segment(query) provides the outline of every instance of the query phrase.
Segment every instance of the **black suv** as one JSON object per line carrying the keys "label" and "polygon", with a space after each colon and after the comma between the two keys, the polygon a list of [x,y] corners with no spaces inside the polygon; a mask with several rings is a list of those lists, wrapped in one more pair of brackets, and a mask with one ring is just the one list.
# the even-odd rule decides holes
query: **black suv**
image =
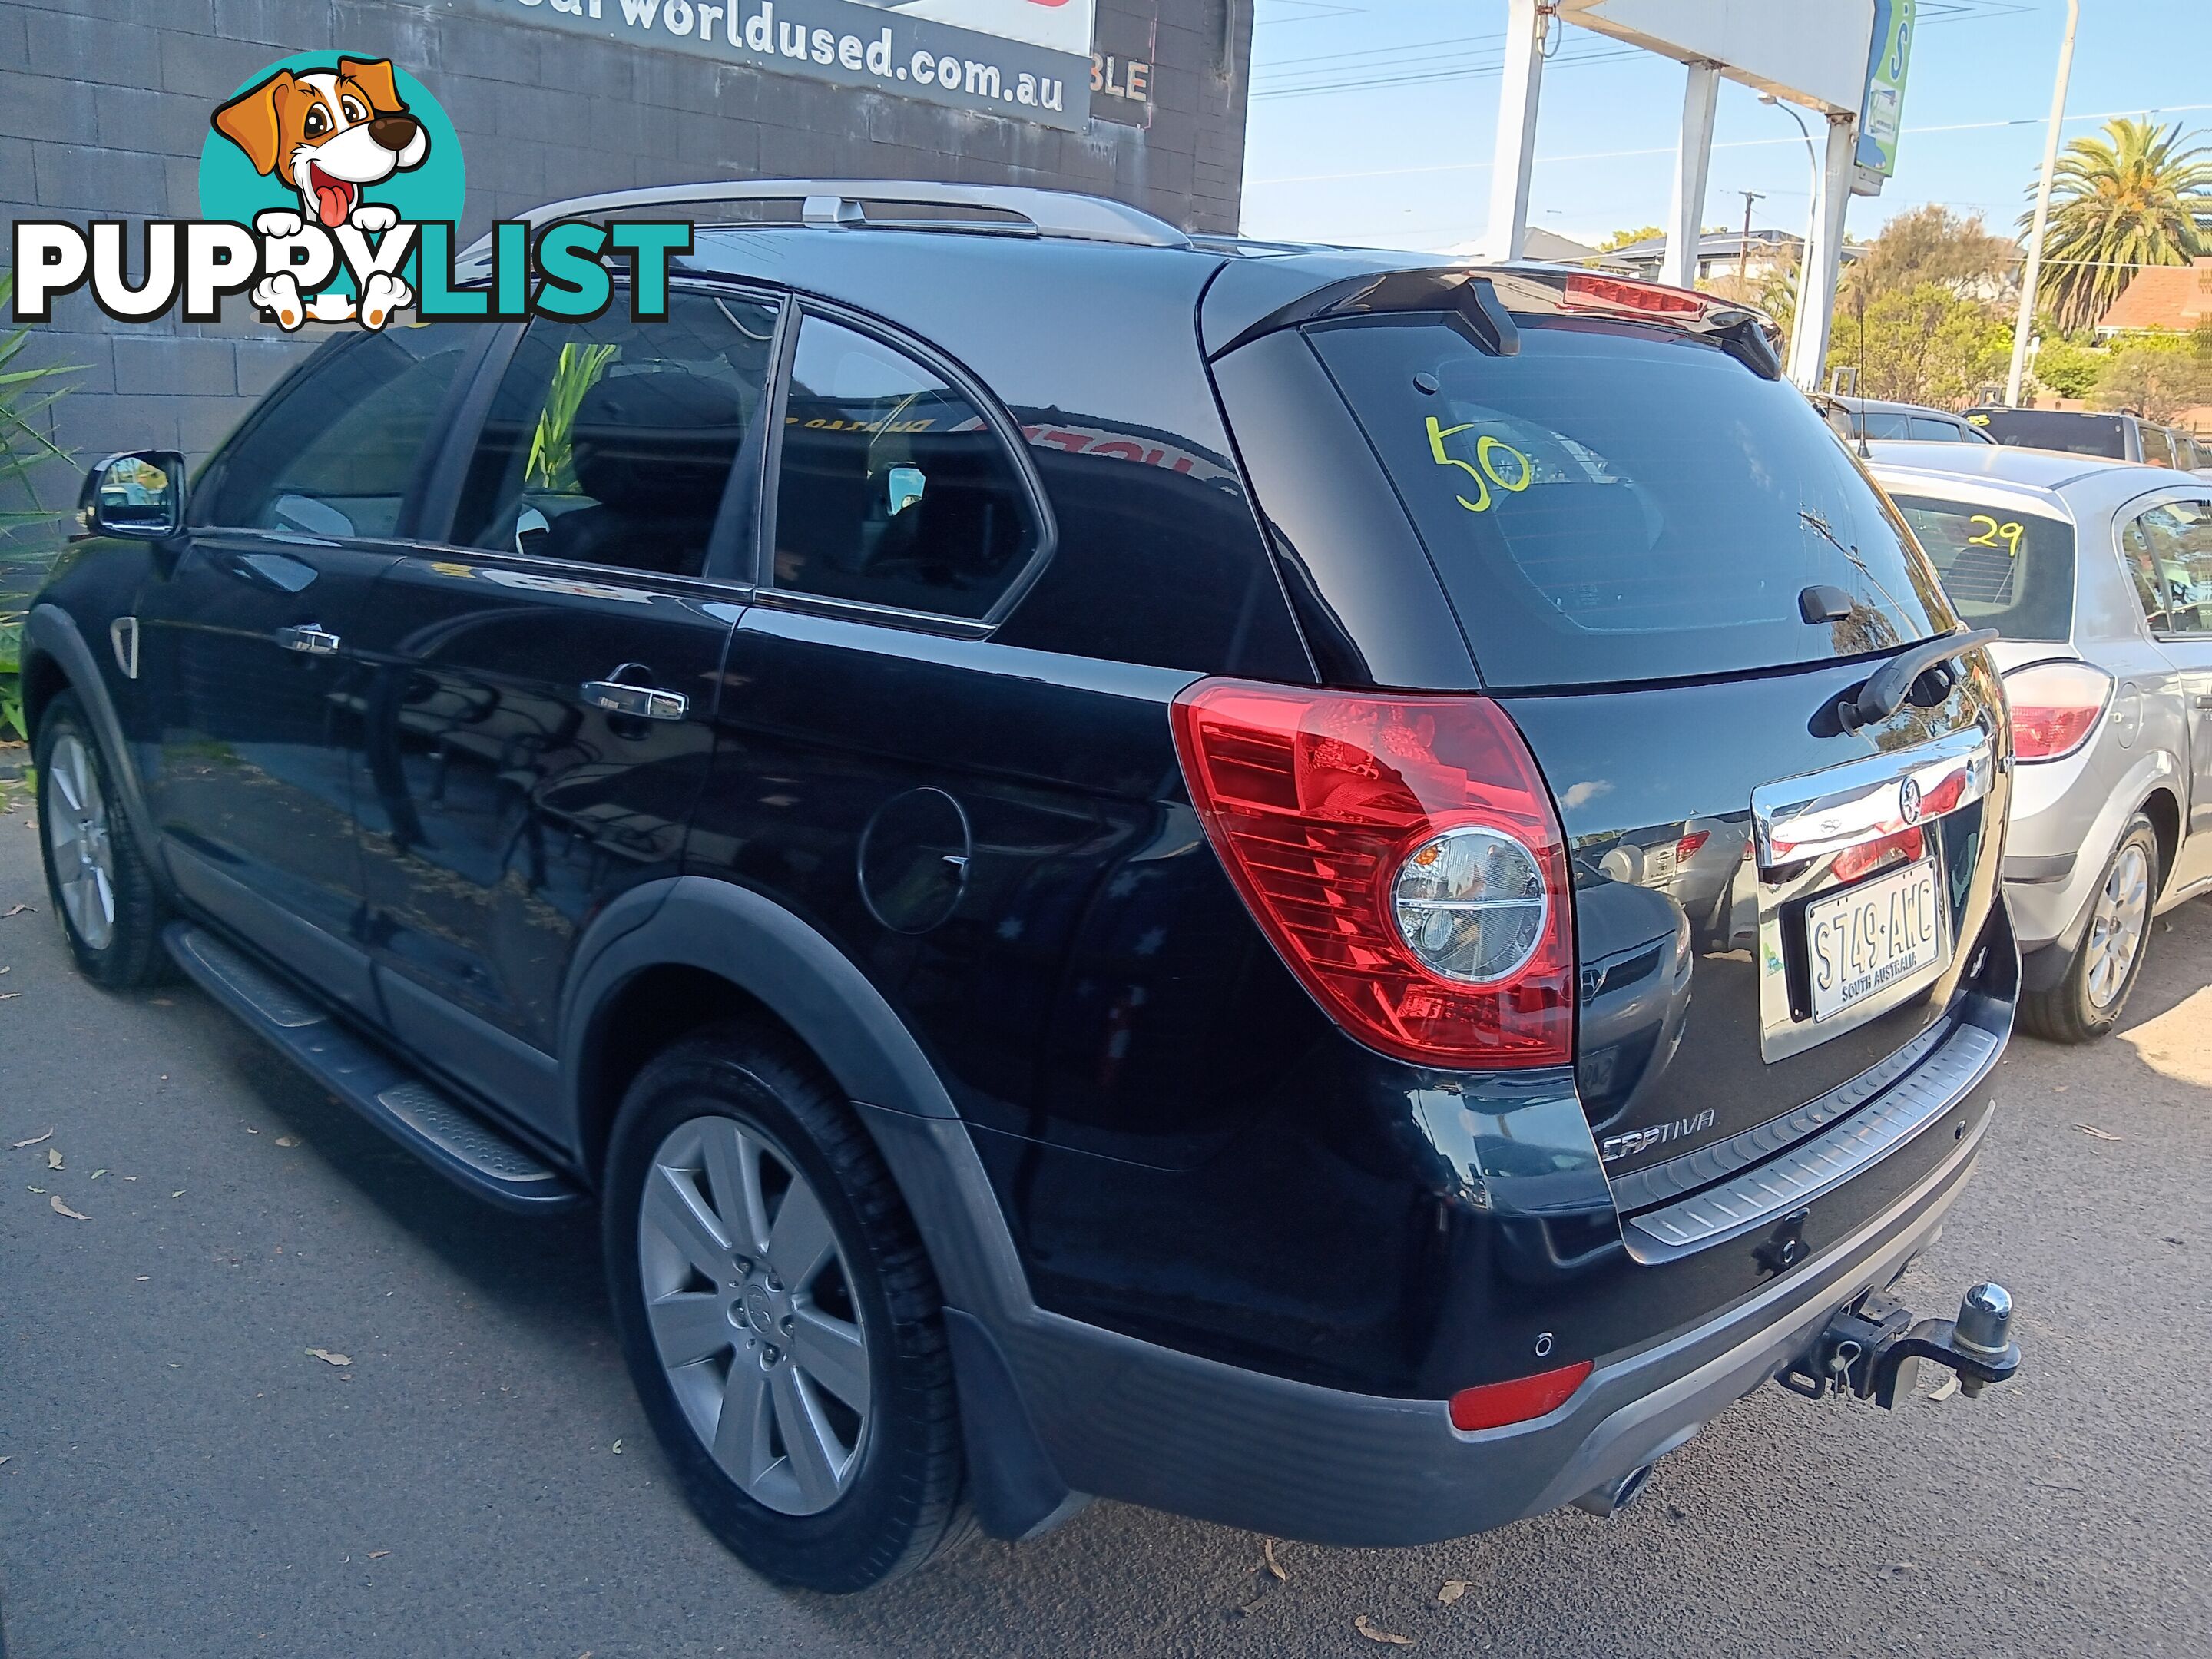
{"label": "black suv", "polygon": [[1764,319],[1701,296],[1593,273],[1200,240],[1115,204],[1018,190],[790,182],[627,193],[538,216],[695,219],[665,320],[396,325],[328,343],[270,394],[190,483],[169,453],[114,457],[88,479],[80,536],[29,617],[25,672],[55,906],[85,973],[124,987],[173,962],[342,1098],[465,1187],[518,1209],[598,1200],[620,1334],[648,1414],[698,1513],[744,1560],[781,1580],[853,1590],[917,1565],[967,1525],[1027,1537],[1097,1493],[1291,1537],[1358,1546],[1437,1540],[1575,1502],[1608,1512],[1658,1457],[1765,1379],[1892,1401],[1929,1358],[1984,1387],[2016,1364],[2000,1290],[1978,1287],[1960,1319],[1921,1322],[1879,1295],[1936,1231],[1982,1140],[2018,970],[1996,874],[2010,763],[1998,682],[1900,520],[1778,367]]}

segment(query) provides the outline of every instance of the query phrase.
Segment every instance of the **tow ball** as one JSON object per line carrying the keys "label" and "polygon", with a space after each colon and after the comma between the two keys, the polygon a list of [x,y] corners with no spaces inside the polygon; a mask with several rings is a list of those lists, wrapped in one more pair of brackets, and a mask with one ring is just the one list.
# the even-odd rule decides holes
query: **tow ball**
{"label": "tow ball", "polygon": [[1835,1394],[1870,1400],[1886,1410],[1911,1393],[1922,1360],[1942,1365],[1957,1373],[1961,1394],[1974,1399],[1989,1385],[2009,1380],[2020,1365],[2021,1349],[2008,1336],[2012,1300],[2002,1286],[1985,1281],[1967,1290],[1954,1320],[1916,1319],[1908,1307],[1870,1291],[1834,1315],[1814,1345],[1778,1374],[1778,1380],[1792,1390],[1814,1401]]}

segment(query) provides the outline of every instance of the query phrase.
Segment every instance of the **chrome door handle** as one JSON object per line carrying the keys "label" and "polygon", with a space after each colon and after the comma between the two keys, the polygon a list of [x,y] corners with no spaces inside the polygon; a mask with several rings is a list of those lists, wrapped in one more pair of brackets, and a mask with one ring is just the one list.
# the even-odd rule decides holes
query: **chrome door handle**
{"label": "chrome door handle", "polygon": [[2212,696],[2200,695],[2195,698],[2195,707],[2200,710],[2212,710]]}
{"label": "chrome door handle", "polygon": [[688,710],[688,700],[684,695],[653,688],[635,686],[613,681],[585,682],[580,692],[587,705],[617,714],[672,722],[684,719]]}
{"label": "chrome door handle", "polygon": [[276,630],[276,639],[283,648],[317,656],[333,656],[338,653],[340,636],[322,629],[317,623],[307,623],[281,628]]}

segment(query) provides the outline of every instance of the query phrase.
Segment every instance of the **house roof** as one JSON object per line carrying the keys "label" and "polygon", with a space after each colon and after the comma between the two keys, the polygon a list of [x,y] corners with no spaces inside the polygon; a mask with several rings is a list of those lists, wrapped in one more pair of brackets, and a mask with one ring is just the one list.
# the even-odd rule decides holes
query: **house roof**
{"label": "house roof", "polygon": [[[1745,239],[1741,231],[1705,232],[1698,240],[1698,252],[1700,261],[1737,258],[1743,252]],[[1668,239],[1663,235],[1646,239],[1612,250],[1610,257],[1632,263],[1658,264],[1664,258]],[[1755,228],[1749,235],[1750,250],[1753,254],[1771,253],[1799,248],[1802,240],[1792,233],[1769,228]]]}
{"label": "house roof", "polygon": [[2149,266],[2140,270],[2096,324],[2100,332],[2144,329],[2190,330],[2212,316],[2212,258],[2198,258],[2190,265]]}

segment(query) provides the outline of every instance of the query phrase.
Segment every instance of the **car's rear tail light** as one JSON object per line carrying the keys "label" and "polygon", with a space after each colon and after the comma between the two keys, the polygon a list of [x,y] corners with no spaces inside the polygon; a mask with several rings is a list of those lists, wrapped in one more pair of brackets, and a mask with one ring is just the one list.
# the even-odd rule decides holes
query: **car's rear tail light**
{"label": "car's rear tail light", "polygon": [[1687,863],[1692,856],[1705,846],[1711,838],[1711,831],[1697,831],[1686,834],[1678,839],[1675,847],[1675,858],[1677,866]]}
{"label": "car's rear tail light", "polygon": [[1449,1068],[1530,1067],[1571,1061],[1573,963],[1569,872],[1560,828],[1540,773],[1518,732],[1497,704],[1480,697],[1393,696],[1207,680],[1185,690],[1173,707],[1177,749],[1194,803],[1233,882],[1285,963],[1332,1018],[1370,1048],[1419,1066]]}
{"label": "car's rear tail light", "polygon": [[2088,739],[2109,700],[2113,684],[2112,675],[2079,661],[2049,661],[2015,670],[2005,677],[2015,756],[2021,761],[2055,760],[2075,752]]}
{"label": "car's rear tail light", "polygon": [[1621,313],[1687,318],[1700,317],[1717,303],[1705,295],[1664,285],[1575,271],[1567,276],[1564,288],[1564,303],[1571,309],[1610,311]]}
{"label": "car's rear tail light", "polygon": [[1594,1370],[1594,1361],[1586,1360],[1540,1374],[1466,1389],[1451,1396],[1449,1411],[1455,1428],[1466,1431],[1496,1428],[1544,1416],[1565,1403]]}

